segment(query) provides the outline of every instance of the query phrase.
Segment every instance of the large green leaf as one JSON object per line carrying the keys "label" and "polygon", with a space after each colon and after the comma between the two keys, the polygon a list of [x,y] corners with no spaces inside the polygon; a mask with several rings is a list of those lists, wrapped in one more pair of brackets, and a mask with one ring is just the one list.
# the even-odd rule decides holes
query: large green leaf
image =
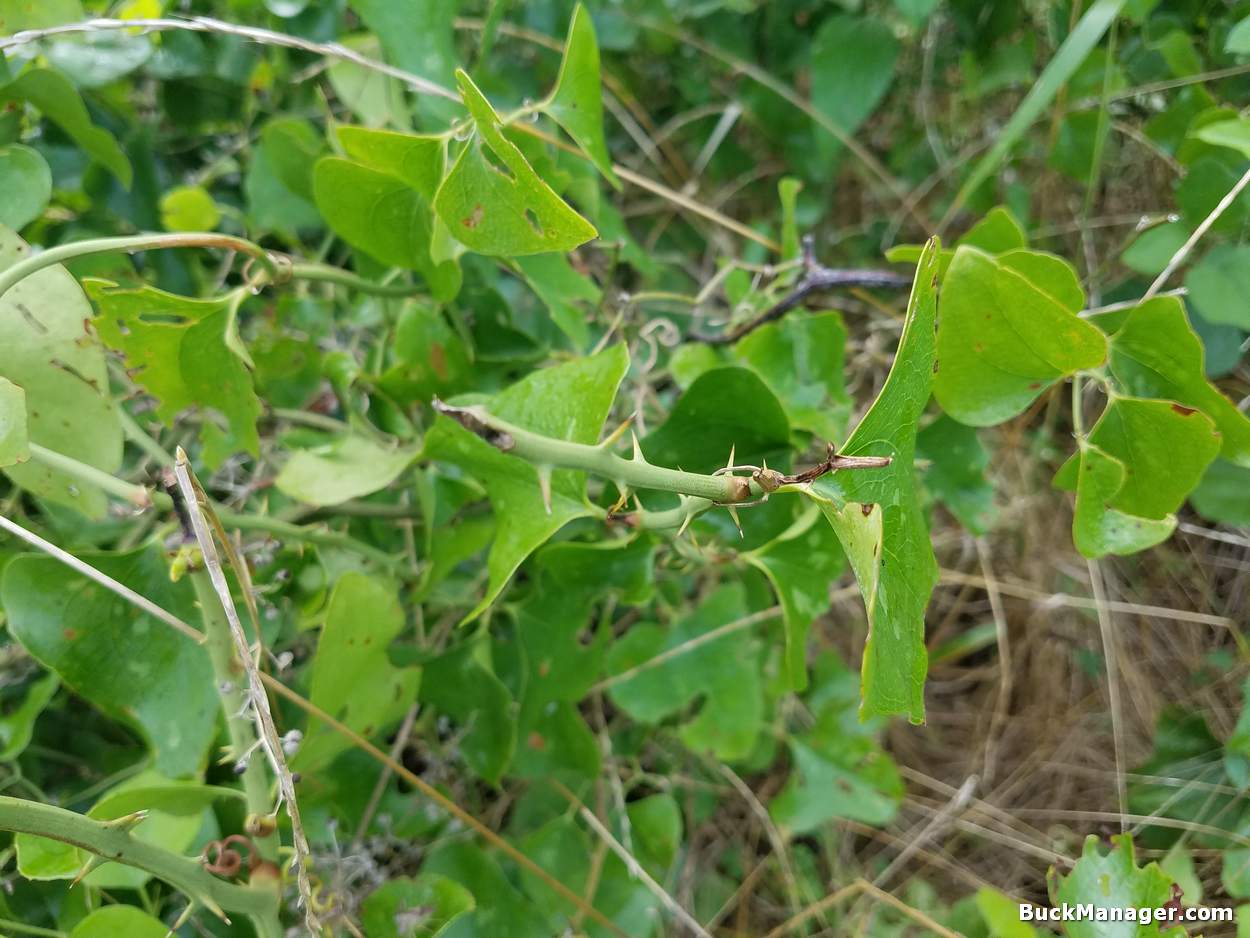
{"label": "large green leaf", "polygon": [[378,38],[390,61],[401,68],[440,83],[449,81],[458,58],[454,42],[453,21],[457,5],[449,0],[428,0],[415,4],[400,0],[351,0],[350,6]]}
{"label": "large green leaf", "polygon": [[706,371],[695,380],[673,407],[664,423],[645,437],[641,444],[646,458],[654,464],[680,468],[695,472],[710,472],[725,465],[732,449],[736,463],[759,465],[770,457],[775,460],[787,456],[790,445],[789,422],[781,405],[765,383],[752,371],[739,367],[723,367]]}
{"label": "large green leaf", "polygon": [[332,505],[372,493],[388,486],[410,465],[417,454],[417,447],[384,446],[371,437],[358,432],[324,436],[323,442],[295,450],[275,478],[276,487],[291,497],[308,504],[323,506]]}
{"label": "large green leaf", "polygon": [[594,227],[563,201],[535,171],[518,147],[503,134],[500,118],[466,73],[458,70],[456,79],[477,131],[465,146],[435,196],[434,209],[456,239],[481,254],[515,256],[556,251],[568,251],[597,236]]}
{"label": "large green leaf", "polygon": [[404,179],[339,157],[324,157],[314,167],[313,190],[317,206],[332,229],[351,245],[385,264],[411,269],[421,274],[437,297],[447,299],[456,294],[460,284],[459,267],[447,259],[436,264],[431,253],[434,220],[429,202]]}
{"label": "large green leaf", "polygon": [[996,516],[994,501],[994,488],[988,477],[990,456],[978,437],[978,431],[943,414],[919,432],[917,439],[917,456],[930,464],[922,475],[926,488],[972,533],[982,535],[988,532]]}
{"label": "large green leaf", "polygon": [[133,906],[121,905],[109,905],[94,911],[77,923],[70,934],[70,938],[166,938],[170,928],[160,920]]}
{"label": "large green leaf", "polygon": [[761,547],[744,554],[744,558],[764,572],[777,594],[782,607],[785,636],[784,676],[790,690],[802,690],[807,684],[807,656],[806,639],[813,621],[829,608],[829,588],[845,567],[845,556],[833,531],[821,518],[821,513],[813,507],[803,513],[795,523],[778,537]]}
{"label": "large green leaf", "polygon": [[86,108],[76,89],[64,75],[48,68],[34,68],[23,72],[19,77],[0,88],[0,103],[12,101],[25,101],[41,112],[43,116],[57,125],[94,159],[106,167],[127,189],[131,185],[133,174],[130,163],[117,141],[108,131],[93,124]]}
{"label": "large green leaf", "polygon": [[1132,309],[1118,330],[1111,337],[1110,365],[1113,373],[1128,394],[1141,397],[1167,399],[1201,411],[1214,421],[1222,437],[1221,456],[1241,466],[1250,466],[1250,419],[1209,382],[1204,372],[1204,354],[1201,342],[1190,327],[1181,301],[1175,297],[1157,297]]}
{"label": "large green leaf", "polygon": [[512,760],[516,745],[518,724],[515,704],[508,690],[491,668],[481,640],[471,639],[425,663],[423,667],[420,699],[439,713],[457,722],[463,729],[458,749],[469,769],[488,782],[497,785]]}
{"label": "large green leaf", "polygon": [[497,648],[496,661],[510,651],[515,659],[509,669],[521,672],[518,713],[515,718],[519,743],[512,775],[541,779],[557,772],[575,772],[591,779],[600,771],[600,747],[577,709],[601,671],[608,630],[597,627],[593,612],[598,601],[613,592],[623,605],[643,605],[651,595],[654,544],[649,537],[590,544],[563,542],[546,546],[533,560],[535,587],[516,611],[515,642]]}
{"label": "large green leaf", "polygon": [[51,196],[52,184],[51,171],[45,159],[35,150],[20,144],[12,144],[0,148],[0,223],[16,230],[20,229],[41,215]]}
{"label": "large green leaf", "polygon": [[1231,325],[1250,330],[1250,246],[1238,245],[1220,245],[1213,249],[1188,271],[1185,282],[1190,301],[1208,322]]}
{"label": "large green leaf", "polygon": [[[405,627],[405,618],[392,583],[352,571],[341,575],[330,598],[312,666],[309,696],[313,703],[366,738],[376,737],[401,718],[415,700],[420,680],[419,668],[396,668],[388,659],[387,646]],[[351,745],[348,740],[313,718],[293,765],[301,771],[314,772]]]}
{"label": "large green leaf", "polygon": [[[129,372],[137,383],[157,399],[156,416],[172,427],[179,413],[192,406],[208,417],[216,413],[226,420],[229,431],[213,453],[260,452],[256,425],[262,411],[246,360],[240,354],[241,344],[235,332],[238,299],[230,295],[201,301],[175,295],[147,286],[129,290],[103,280],[87,280],[84,286],[101,313],[93,323],[104,342],[124,355]],[[217,438],[204,435],[205,441]]]}
{"label": "large green leaf", "polygon": [[602,94],[600,84],[600,56],[593,23],[584,5],[578,2],[571,19],[556,86],[543,105],[543,110],[558,123],[581,148],[599,170],[615,187],[620,188],[604,140]]}
{"label": "large green leaf", "polygon": [[[586,500],[584,474],[566,469],[551,473],[551,512],[546,510],[534,467],[519,458],[505,454],[443,415],[439,417],[426,438],[424,456],[459,464],[484,484],[497,520],[497,532],[488,560],[489,581],[484,597],[467,618],[475,618],[489,607],[523,559],[571,520],[593,514]],[[511,423],[545,435],[587,444],[596,442],[629,362],[624,346],[615,345],[598,354],[534,372],[494,397],[486,406],[490,412]]]}
{"label": "large green leaf", "polygon": [[527,283],[547,308],[554,322],[570,339],[575,349],[582,352],[589,343],[588,313],[600,302],[602,291],[592,279],[574,269],[565,256],[552,253],[519,258],[517,263]]}
{"label": "large green leaf", "polygon": [[338,139],[349,157],[358,163],[402,180],[428,202],[432,202],[444,174],[446,141],[444,137],[409,134],[347,125],[337,128]]}
{"label": "large green leaf", "polygon": [[1081,305],[1071,295],[1062,298],[1046,291],[1051,279],[1035,281],[1019,268],[1040,263],[1053,267],[1049,256],[1013,251],[1014,260],[993,257],[975,248],[963,246],[957,248],[943,283],[937,345],[938,372],[932,390],[945,411],[959,421],[981,427],[998,423],[1018,414],[1054,382],[1081,369],[1098,367],[1106,358],[1106,341],[1101,331],[1076,315]]}
{"label": "large green leaf", "polygon": [[890,467],[842,472],[813,482],[808,491],[817,500],[842,543],[864,596],[869,628],[862,669],[863,715],[903,713],[916,723],[924,719],[923,687],[927,664],[924,636],[924,610],[939,575],[919,502],[913,463],[918,424],[930,394],[934,371],[936,300],[940,244],[934,238],[919,259],[904,328],[891,370],[879,395],[841,450],[846,455],[892,457]]}
{"label": "large green leaf", "polygon": [[[724,761],[742,760],[750,754],[763,728],[764,712],[760,641],[748,631],[741,630],[715,640],[706,642],[612,685],[608,693],[614,704],[642,723],[654,724],[685,711],[694,700],[703,701],[695,716],[679,728],[679,736],[687,747],[697,753],[709,752]],[[663,654],[695,641],[745,614],[745,595],[741,583],[731,583],[718,588],[669,629],[646,622],[634,625],[608,649],[607,670],[617,676]]]}
{"label": "large green leaf", "polygon": [[[110,715],[139,726],[154,752],[156,767],[169,778],[198,774],[203,768],[209,746],[216,733],[219,705],[210,663],[204,650],[97,584],[49,557],[23,556],[7,565],[0,590],[12,633],[38,661],[58,673],[66,685]],[[170,581],[167,564],[159,548],[151,547],[123,553],[81,553],[80,558],[186,621],[199,617],[190,589]]]}
{"label": "large green leaf", "polygon": [[[1137,867],[1131,835],[1116,835],[1111,838],[1113,847],[1104,854],[1099,836],[1092,834],[1086,838],[1081,858],[1067,875],[1060,875],[1053,866],[1047,880],[1053,904],[1071,906],[1092,905],[1097,909],[1161,909],[1171,898],[1171,881],[1155,862],[1143,867]],[[1157,922],[1143,926],[1134,921],[1108,922],[1087,919],[1064,922],[1066,934],[1071,938],[1177,938],[1187,933],[1182,925],[1164,929]]]}
{"label": "large green leaf", "polygon": [[[882,20],[876,17],[840,14],[827,17],[813,37],[810,49],[812,104],[846,135],[850,137],[878,105],[892,82],[899,49],[893,30]],[[818,138],[820,159],[826,162],[841,149],[841,143],[822,132]]]}
{"label": "large green leaf", "polygon": [[791,315],[755,330],[734,345],[733,354],[760,376],[781,402],[792,426],[809,431],[827,440],[837,439],[845,432],[851,406],[844,380],[846,330],[839,312],[831,311],[807,315]]}
{"label": "large green leaf", "polygon": [[[110,394],[103,350],[87,331],[92,309],[79,286],[64,268],[56,265],[22,280],[0,298],[0,376],[24,390],[26,435],[30,441],[110,473],[121,467],[122,431]],[[14,483],[42,497],[75,508],[92,517],[102,516],[108,506],[103,493],[78,479],[31,461],[4,469]],[[0,227],[0,268],[6,269],[29,253],[29,247],[9,229]],[[15,413],[5,424],[14,426],[11,446],[22,447]],[[14,397],[11,390],[6,397],[11,407]]]}

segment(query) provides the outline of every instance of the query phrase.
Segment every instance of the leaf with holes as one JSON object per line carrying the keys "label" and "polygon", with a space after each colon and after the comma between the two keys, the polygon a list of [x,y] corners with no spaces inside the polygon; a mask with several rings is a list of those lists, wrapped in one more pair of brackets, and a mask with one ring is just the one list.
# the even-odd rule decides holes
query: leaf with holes
{"label": "leaf with holes", "polygon": [[473,119],[476,132],[464,147],[433,201],[435,210],[456,239],[481,254],[515,256],[570,250],[597,236],[595,228],[561,199],[535,171],[518,147],[505,136],[499,117],[465,72],[458,71],[456,76],[465,104]]}
{"label": "leaf with holes", "polygon": [[137,383],[157,399],[156,416],[172,427],[181,411],[195,407],[209,424],[216,418],[223,418],[227,426],[201,430],[204,441],[217,440],[206,459],[215,464],[227,455],[242,451],[259,454],[259,438],[256,425],[262,411],[247,363],[239,354],[241,346],[236,333],[236,313],[243,294],[237,292],[206,300],[189,299],[147,286],[131,290],[103,280],[89,280],[83,285],[101,313],[93,323],[104,342],[124,355],[128,371]]}

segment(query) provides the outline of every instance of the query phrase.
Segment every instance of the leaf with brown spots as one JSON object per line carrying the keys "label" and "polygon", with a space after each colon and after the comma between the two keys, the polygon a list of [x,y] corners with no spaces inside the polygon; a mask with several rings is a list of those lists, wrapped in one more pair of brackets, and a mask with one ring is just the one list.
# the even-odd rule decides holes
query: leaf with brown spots
{"label": "leaf with brown spots", "polygon": [[1016,251],[996,257],[968,245],[957,248],[943,283],[936,355],[943,364],[932,389],[946,413],[963,423],[981,427],[999,423],[1022,412],[1052,383],[1081,369],[1098,367],[1105,360],[1107,343],[1101,331],[1076,315],[1085,301],[1078,288],[1073,290],[1071,268],[1059,259],[1038,252]]}
{"label": "leaf with brown spots", "polygon": [[434,209],[456,239],[478,253],[513,257],[550,252],[566,252],[597,236],[595,228],[560,198],[532,167],[518,147],[504,135],[500,118],[466,73],[458,70],[457,79],[464,102],[473,119],[476,132],[466,144],[434,197]]}

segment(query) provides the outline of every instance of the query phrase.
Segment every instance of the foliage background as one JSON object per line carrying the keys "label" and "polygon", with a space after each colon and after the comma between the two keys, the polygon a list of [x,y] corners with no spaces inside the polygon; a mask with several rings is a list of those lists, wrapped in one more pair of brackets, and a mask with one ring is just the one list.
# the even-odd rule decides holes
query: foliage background
{"label": "foliage background", "polygon": [[[951,418],[1007,398],[951,377],[920,423],[916,471],[939,573],[926,618],[925,725],[858,715],[865,609],[833,530],[795,497],[741,510],[742,537],[725,511],[705,513],[680,535],[607,529],[598,517],[616,496],[558,470],[548,517],[533,472],[433,416],[432,396],[488,401],[497,415],[591,444],[630,415],[649,461],[703,473],[736,460],[797,469],[846,438],[883,387],[903,326],[905,295],[861,290],[820,295],[779,323],[723,348],[688,338],[748,319],[788,290],[799,231],[829,266],[884,267],[886,251],[936,235],[998,253],[1027,245],[1069,259],[1089,309],[1133,304],[1250,167],[1250,2],[982,3],[942,0],[749,3],[589,3],[602,64],[605,141],[565,126],[591,159],[522,133],[511,137],[540,177],[599,231],[571,254],[513,251],[531,232],[520,213],[509,242],[430,254],[432,185],[401,160],[382,173],[342,124],[439,134],[465,115],[457,103],[344,61],[216,31],[97,31],[9,47],[0,95],[0,221],[43,248],[140,231],[218,231],[421,292],[403,300],[302,280],[252,295],[241,260],[212,249],[99,254],[67,263],[87,293],[53,270],[3,300],[0,374],[25,389],[32,441],[143,486],[177,445],[186,447],[209,493],[240,523],[274,673],[400,760],[630,935],[689,933],[674,905],[712,934],[1028,935],[1012,900],[1047,903],[1051,867],[1079,894],[1108,863],[1124,901],[1160,903],[1176,881],[1189,904],[1234,905],[1249,898],[1244,628],[1250,615],[1250,470],[1182,436],[1142,434],[1140,472],[1190,480],[1146,552],[1074,548],[1074,498],[1051,483],[1103,406],[1096,366],[1056,366],[1020,405],[968,426]],[[14,539],[4,540],[0,743],[5,793],[103,816],[129,790],[166,793],[143,837],[188,855],[243,824],[240,800],[199,786],[235,787],[211,671],[199,650]],[[446,913],[448,936],[611,933],[335,733],[284,704],[278,722],[305,734],[294,763],[326,927],[380,936],[433,933]],[[462,66],[501,115],[540,102],[557,81],[571,3],[236,0],[190,4],[0,1],[3,34],[102,16],[202,15],[352,49],[452,90]],[[180,524],[168,510],[138,510],[110,489],[63,478],[38,460],[8,469],[2,512],[192,622],[200,616],[190,585],[167,575]],[[108,865],[70,889],[83,858],[20,836],[4,850],[3,929],[32,934],[161,934],[187,903],[159,881]],[[1179,288],[1217,388],[1225,447],[1246,430],[1250,194],[1233,198],[1161,290]],[[1084,837],[1133,833],[1139,870],[1126,843],[1104,860]],[[249,934],[201,912],[179,934]],[[51,311],[57,335],[23,324],[21,300]],[[554,236],[578,224],[551,204],[536,230]],[[8,231],[0,240],[5,267],[25,250]],[[821,900],[861,878],[872,884],[834,904]],[[287,923],[297,922],[294,881],[285,890]],[[516,120],[558,134],[537,112]]]}

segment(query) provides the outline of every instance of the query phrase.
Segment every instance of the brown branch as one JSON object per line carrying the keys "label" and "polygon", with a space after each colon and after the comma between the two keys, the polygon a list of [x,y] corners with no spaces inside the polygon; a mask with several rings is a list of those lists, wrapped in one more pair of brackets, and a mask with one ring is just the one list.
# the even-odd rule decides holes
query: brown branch
{"label": "brown branch", "polygon": [[884,270],[827,268],[815,259],[813,237],[809,235],[803,239],[803,276],[781,300],[756,317],[721,333],[714,334],[692,331],[691,339],[714,345],[732,344],[765,324],[779,319],[791,310],[800,305],[812,294],[846,288],[880,288],[903,289],[912,286],[912,276]]}
{"label": "brown branch", "polygon": [[825,475],[841,469],[883,468],[892,464],[892,457],[870,456],[847,456],[838,454],[833,443],[828,443],[825,459],[816,465],[792,475],[787,475],[765,467],[752,471],[752,478],[767,492],[775,491],[783,485],[792,484],[800,485],[812,482]]}

